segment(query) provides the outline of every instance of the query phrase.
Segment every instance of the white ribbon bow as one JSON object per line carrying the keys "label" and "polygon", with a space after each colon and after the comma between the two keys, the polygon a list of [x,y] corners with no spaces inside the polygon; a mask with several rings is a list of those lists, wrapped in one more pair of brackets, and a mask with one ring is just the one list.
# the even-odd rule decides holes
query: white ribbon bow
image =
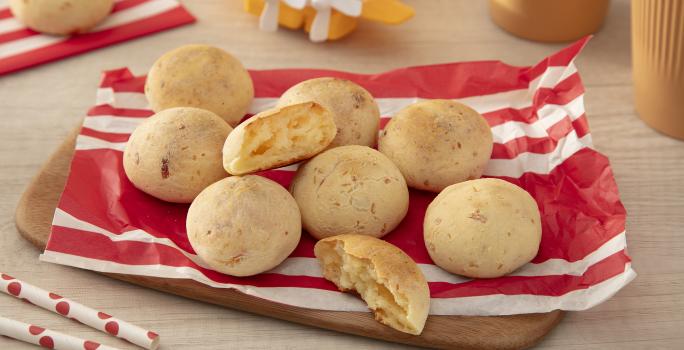
{"label": "white ribbon bow", "polygon": [[327,40],[330,24],[332,8],[350,17],[358,17],[361,13],[363,4],[361,0],[265,0],[265,5],[260,17],[260,29],[267,31],[276,31],[278,27],[279,5],[279,1],[281,1],[293,8],[300,10],[309,5],[316,10],[316,14],[313,20],[309,36],[310,40],[314,42],[322,42]]}

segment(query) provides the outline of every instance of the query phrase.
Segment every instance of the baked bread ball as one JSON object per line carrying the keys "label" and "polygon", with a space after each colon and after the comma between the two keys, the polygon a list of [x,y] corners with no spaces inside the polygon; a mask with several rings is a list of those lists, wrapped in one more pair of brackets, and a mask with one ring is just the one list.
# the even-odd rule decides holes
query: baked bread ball
{"label": "baked bread ball", "polygon": [[318,239],[345,233],[355,233],[381,237],[393,230],[405,216],[408,210],[409,196],[407,185],[396,166],[380,152],[366,146],[350,145],[330,149],[318,155],[299,167],[291,184],[291,192],[299,205],[302,215],[303,226],[312,236]]}
{"label": "baked bread ball", "polygon": [[290,255],[297,245],[301,236],[301,218],[297,204],[287,190],[274,181],[255,175],[229,177],[212,184],[200,193],[192,203],[188,211],[186,225],[189,242],[199,257],[216,271],[235,276],[248,276],[258,274],[274,268]]}
{"label": "baked bread ball", "polygon": [[537,254],[540,245],[542,229],[539,210],[535,201],[524,189],[503,180],[489,178],[468,181],[452,185],[443,190],[428,207],[424,221],[424,240],[429,254],[435,264],[452,273],[474,278],[492,278],[506,275],[532,260]]}
{"label": "baked bread ball", "polygon": [[94,27],[108,16],[112,9],[114,1],[108,0],[9,0],[9,4],[11,11],[15,18],[31,29],[42,33],[60,35],[69,35],[87,32]]}
{"label": "baked bread ball", "polygon": [[307,102],[273,109],[259,113],[236,127],[226,139],[223,150],[223,163],[225,170],[234,175],[240,175],[287,165],[309,158],[325,149],[335,137],[336,127],[331,113],[325,108],[314,102]]}
{"label": "baked bread ball", "polygon": [[135,187],[161,200],[179,203],[190,203],[204,188],[228,175],[222,167],[221,146],[232,129],[226,122],[212,112],[196,108],[183,107],[164,110],[150,117],[137,127],[130,137],[124,151],[123,164],[126,175]]}
{"label": "baked bread ball", "polygon": [[401,171],[410,187],[423,190],[438,192],[450,185],[464,181],[480,178],[492,153],[493,141],[491,130],[486,121],[479,113],[467,106],[451,100],[426,100],[408,106],[397,113],[389,122],[380,134],[379,150],[393,161]]}
{"label": "baked bread ball", "polygon": [[348,80],[328,77],[322,77],[303,81],[289,88],[280,98],[277,105],[282,106],[311,101],[317,102],[332,112],[337,129],[337,134],[329,148],[345,145],[362,145],[372,147],[376,146],[380,117],[379,109],[371,94],[362,87]]}
{"label": "baked bread ball", "polygon": [[152,109],[156,112],[169,108],[186,106],[206,109],[220,116],[232,126],[236,126],[244,116],[253,99],[254,91],[250,75],[236,58],[219,48],[206,45],[186,45],[165,53],[154,64],[148,74],[145,86],[145,94]]}
{"label": "baked bread ball", "polygon": [[356,291],[372,310],[376,320],[395,329],[410,334],[419,335],[422,331],[428,315],[430,304],[430,295],[427,281],[416,263],[399,248],[383,240],[369,236],[353,234],[344,234],[320,240],[314,247],[314,253],[321,265],[324,277],[336,284],[341,291]]}

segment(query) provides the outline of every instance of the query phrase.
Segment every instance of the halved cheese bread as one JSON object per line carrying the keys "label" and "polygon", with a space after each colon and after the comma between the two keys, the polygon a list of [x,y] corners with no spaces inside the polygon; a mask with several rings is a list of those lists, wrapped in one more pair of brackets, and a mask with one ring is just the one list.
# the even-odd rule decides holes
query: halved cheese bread
{"label": "halved cheese bread", "polygon": [[331,112],[315,102],[306,102],[267,110],[257,114],[236,127],[228,136],[223,147],[223,165],[226,171],[233,175],[241,175],[288,165],[311,157],[324,150],[332,141],[336,134],[336,126]]}
{"label": "halved cheese bread", "polygon": [[317,242],[314,248],[315,255],[321,264],[324,277],[336,284],[341,291],[356,291],[368,305],[373,312],[376,320],[402,332],[418,335],[422,332],[429,312],[430,296],[427,281],[416,263],[399,248],[385,241],[371,236],[355,234],[344,234],[323,239]]}

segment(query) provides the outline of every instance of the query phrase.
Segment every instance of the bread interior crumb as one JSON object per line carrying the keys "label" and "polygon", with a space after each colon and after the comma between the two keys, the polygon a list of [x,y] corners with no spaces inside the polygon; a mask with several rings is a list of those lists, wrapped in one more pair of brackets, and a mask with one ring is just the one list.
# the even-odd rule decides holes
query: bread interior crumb
{"label": "bread interior crumb", "polygon": [[408,300],[399,293],[392,293],[384,281],[377,276],[372,262],[368,259],[356,257],[345,252],[343,248],[343,243],[338,241],[326,245],[326,252],[321,254],[324,277],[336,284],[341,291],[354,291],[358,293],[372,311],[376,320],[398,330],[413,334],[417,333],[415,328],[408,323]]}
{"label": "bread interior crumb", "polygon": [[273,115],[254,122],[247,131],[239,157],[234,160],[233,166],[238,168],[255,169],[269,168],[275,165],[284,165],[300,159],[303,156],[310,156],[326,147],[333,137],[330,135],[335,128],[328,124],[320,115],[326,112],[318,105],[303,105],[296,108],[284,109]]}

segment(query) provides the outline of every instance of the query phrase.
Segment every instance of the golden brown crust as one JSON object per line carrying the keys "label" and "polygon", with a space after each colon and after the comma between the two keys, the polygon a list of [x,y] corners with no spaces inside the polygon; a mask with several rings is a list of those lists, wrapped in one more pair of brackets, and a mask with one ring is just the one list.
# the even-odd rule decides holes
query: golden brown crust
{"label": "golden brown crust", "polygon": [[291,184],[290,190],[301,207],[304,227],[312,236],[319,239],[342,233],[357,233],[380,237],[390,232],[401,222],[408,210],[409,194],[405,181],[398,169],[389,159],[379,152],[368,147],[355,145],[348,145],[327,150],[300,166]]}
{"label": "golden brown crust", "polygon": [[493,144],[493,139],[490,127],[482,116],[470,107],[451,100],[427,100],[410,105],[397,113],[381,132],[378,149],[392,160],[401,171],[410,187],[437,192],[454,183],[480,178],[491,155]]}
{"label": "golden brown crust", "polygon": [[204,188],[228,175],[222,167],[221,145],[232,129],[227,123],[211,112],[195,108],[185,107],[164,110],[147,119],[135,129],[128,141],[124,151],[123,164],[126,175],[137,188],[155,197],[169,202],[190,203]]}
{"label": "golden brown crust", "polygon": [[505,181],[497,179],[480,179],[460,183],[448,187],[441,192],[428,207],[424,221],[424,239],[429,255],[438,266],[450,272],[474,278],[492,278],[506,275],[533,259],[537,254],[541,238],[541,224],[540,215],[536,202],[524,189]]}
{"label": "golden brown crust", "polygon": [[50,34],[63,35],[68,35],[87,32],[105,19],[111,11],[114,1],[109,0],[9,0],[9,5],[14,17],[30,28],[37,31]]}
{"label": "golden brown crust", "polygon": [[291,196],[283,187],[271,180],[260,176],[249,175],[230,177],[217,182],[206,188],[193,202],[188,212],[186,224],[189,241],[200,258],[216,271],[236,276],[248,276],[264,272],[277,266],[296,248],[301,235],[301,220],[297,204]]}
{"label": "golden brown crust", "polygon": [[187,106],[201,108],[211,111],[218,115],[232,126],[236,125],[241,121],[253,99],[254,91],[250,75],[236,58],[219,48],[206,45],[186,45],[170,51],[161,56],[153,65],[147,77],[145,88],[145,94],[153,110],[157,112],[169,108]]}

